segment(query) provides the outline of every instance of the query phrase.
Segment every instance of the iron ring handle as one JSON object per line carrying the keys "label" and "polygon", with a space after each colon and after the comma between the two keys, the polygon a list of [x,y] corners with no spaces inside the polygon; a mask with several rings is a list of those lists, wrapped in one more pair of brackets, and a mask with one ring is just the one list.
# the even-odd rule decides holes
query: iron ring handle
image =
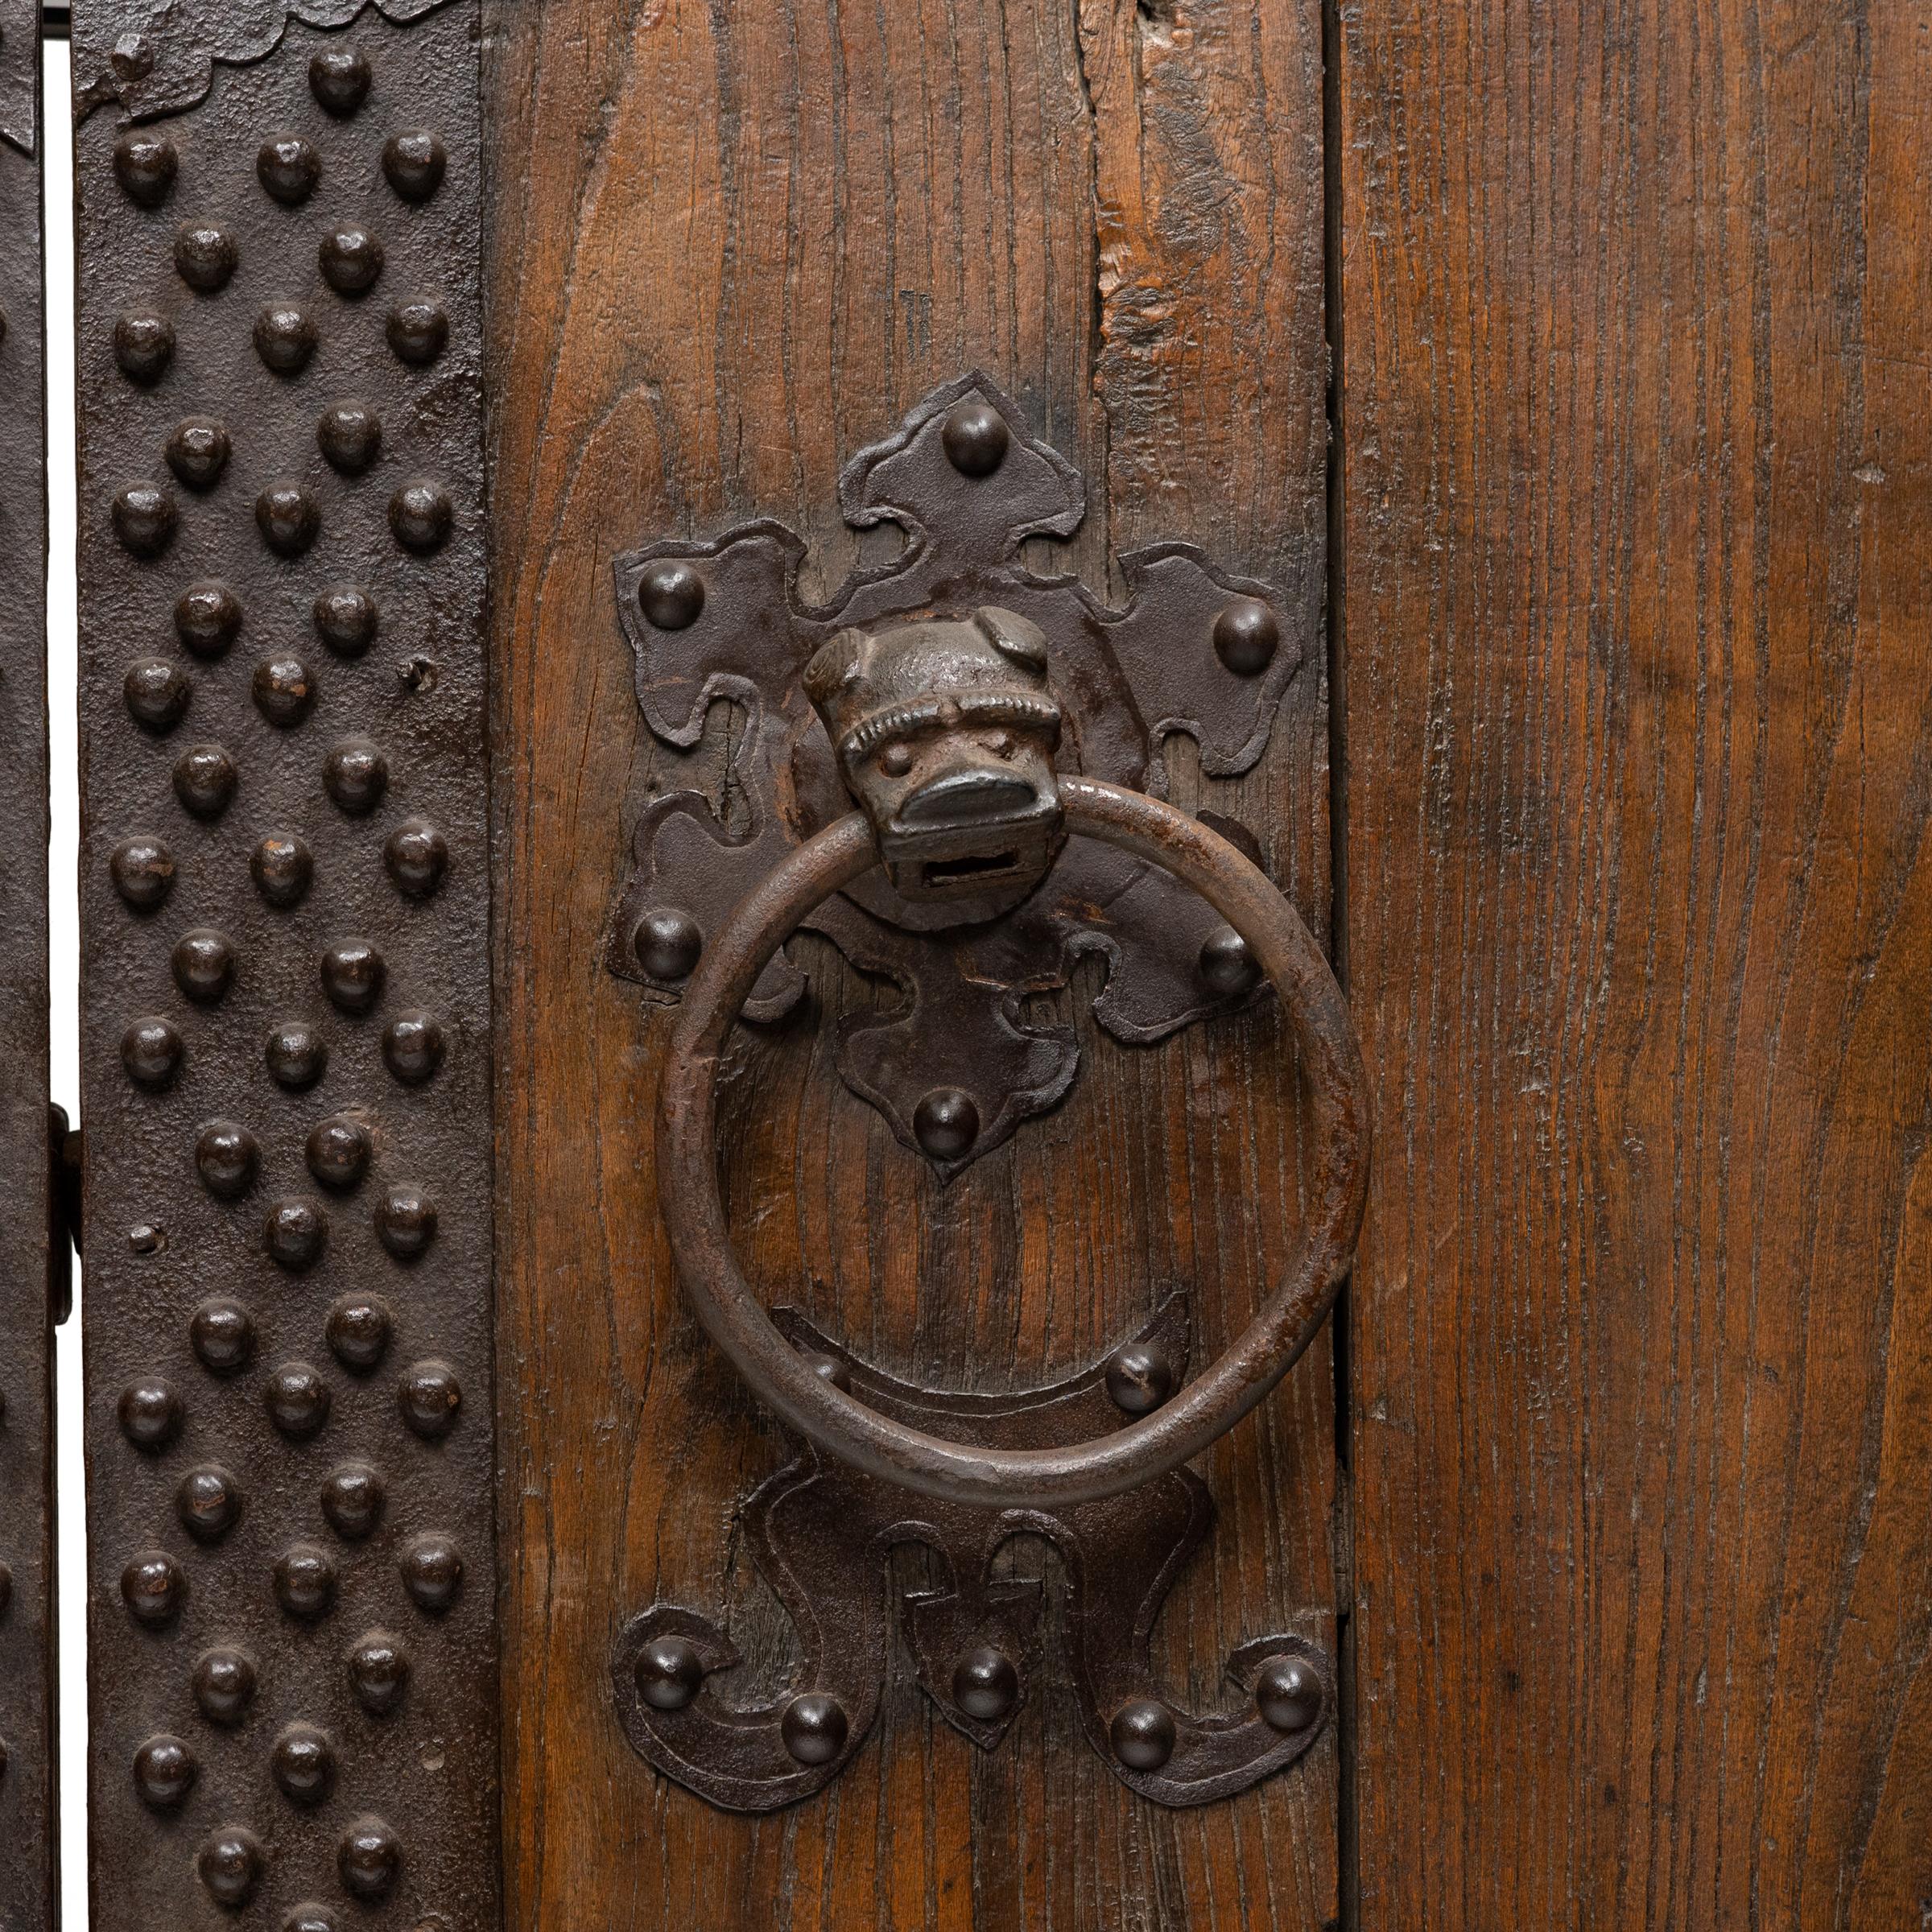
{"label": "iron ring handle", "polygon": [[1162,866],[1200,894],[1246,942],[1288,1013],[1313,1093],[1321,1138],[1309,1216],[1298,1232],[1282,1281],[1232,1348],[1150,1414],[1106,1437],[1051,1450],[1005,1450],[947,1441],[887,1418],[832,1385],[778,1331],[745,1278],[733,1253],[718,1180],[715,1137],[716,1075],[724,1040],[764,967],[810,910],[879,863],[869,821],[855,811],[807,841],[754,889],[703,955],[688,986],[667,1055],[660,1088],[658,1191],[679,1273],[703,1325],[760,1399],[823,1451],[873,1476],[943,1501],[992,1509],[1059,1507],[1119,1494],[1167,1472],[1200,1452],[1257,1406],[1292,1367],[1324,1319],[1352,1254],[1365,1199],[1369,1132],[1367,1082],[1349,1016],[1325,957],[1293,907],[1268,878],[1230,843],[1174,807],[1146,795],[1091,779],[1062,775],[1059,785],[1067,828]]}

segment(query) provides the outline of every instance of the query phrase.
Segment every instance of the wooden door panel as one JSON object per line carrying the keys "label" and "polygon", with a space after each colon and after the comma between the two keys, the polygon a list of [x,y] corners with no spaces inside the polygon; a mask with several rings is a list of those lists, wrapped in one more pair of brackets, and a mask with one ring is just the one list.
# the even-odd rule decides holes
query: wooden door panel
{"label": "wooden door panel", "polygon": [[75,10],[83,819],[81,863],[93,1910],[101,1924],[481,1926],[497,1918],[488,910],[477,10],[464,0],[239,7],[86,0]]}
{"label": "wooden door panel", "polygon": [[1932,898],[1926,834],[1932,501],[1925,265],[1932,169],[1932,52],[1914,8],[1724,5],[1699,10],[1345,9],[1340,76],[1351,994],[1381,1096],[1377,1177],[1352,1311],[1361,1925],[1891,1928],[1919,1924],[1932,1889],[1928,1684],[1926,1176]]}
{"label": "wooden door panel", "polygon": [[[674,783],[719,787],[731,727],[721,712],[688,759],[667,755],[644,732],[613,598],[613,559],[655,537],[705,537],[750,514],[782,518],[814,543],[811,592],[836,584],[856,554],[837,506],[840,467],[936,386],[980,367],[1088,478],[1091,512],[1067,558],[1103,593],[1121,548],[1178,535],[1284,586],[1305,658],[1257,771],[1235,785],[1203,785],[1187,744],[1170,747],[1173,791],[1244,815],[1318,931],[1327,903],[1319,26],[1314,8],[956,4],[895,9],[561,3],[497,10],[489,92],[504,171],[493,225],[492,398],[500,906],[500,1319],[506,1445],[505,1809],[510,1922],[784,1926],[1319,1927],[1337,1913],[1335,1748],[1235,1801],[1172,1813],[1130,1797],[1087,1746],[1058,1656],[1001,1747],[984,1754],[939,1721],[901,1661],[864,1753],[822,1797],[763,1819],[726,1815],[656,1777],[630,1750],[610,1706],[611,1655],[623,1623],[662,1597],[722,1614],[746,1660],[745,1695],[784,1681],[795,1641],[733,1529],[736,1507],[786,1449],[696,1327],[677,1285],[656,1208],[653,1106],[667,1021],[604,964],[639,814]],[[880,997],[824,947],[805,952],[815,992],[795,1021],[750,1044],[728,1086],[723,1165],[752,1279],[888,1369],[952,1385],[1026,1385],[1101,1356],[1175,1286],[1193,1290],[1206,1353],[1247,1317],[1284,1249],[1299,1176],[1298,1084],[1271,1017],[1251,1017],[1131,1051],[1082,1030],[1084,1072],[1067,1104],[943,1187],[837,1080],[831,1021]],[[1220,1521],[1157,1633],[1156,1656],[1176,1686],[1208,1703],[1232,1645],[1271,1629],[1332,1638],[1333,1369],[1324,1340],[1266,1408],[1209,1460]]]}
{"label": "wooden door panel", "polygon": [[7,1067],[0,1099],[0,1158],[7,1180],[0,1194],[0,1924],[24,1932],[50,1932],[56,1920],[52,1347],[49,1212],[47,896],[47,752],[45,616],[47,554],[39,6],[36,0],[0,3],[0,774],[10,798],[6,848],[0,865],[0,1045]]}

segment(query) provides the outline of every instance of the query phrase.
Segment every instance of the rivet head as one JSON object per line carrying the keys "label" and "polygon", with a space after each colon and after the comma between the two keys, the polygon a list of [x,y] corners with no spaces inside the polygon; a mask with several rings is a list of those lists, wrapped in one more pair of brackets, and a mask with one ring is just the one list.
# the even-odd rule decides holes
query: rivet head
{"label": "rivet head", "polygon": [[704,1674],[696,1649],[686,1639],[673,1634],[657,1637],[642,1647],[633,1674],[640,1695],[653,1709],[674,1712],[687,1707],[700,1690]]}
{"label": "rivet head", "polygon": [[140,206],[152,209],[165,201],[173,189],[179,171],[180,155],[173,142],[163,136],[137,129],[123,134],[114,146],[113,162],[116,178],[128,198]]}
{"label": "rivet head", "polygon": [[363,1708],[374,1716],[388,1717],[399,1709],[407,1693],[411,1671],[409,1653],[398,1640],[384,1630],[370,1630],[355,1644],[346,1661],[352,1690]]}
{"label": "rivet head", "polygon": [[190,1319],[190,1342],[200,1362],[212,1375],[229,1376],[241,1373],[251,1365],[255,1356],[257,1337],[254,1319],[244,1305],[229,1298],[213,1298],[202,1303]]}
{"label": "rivet head", "polygon": [[266,1250],[276,1264],[291,1273],[302,1273],[312,1267],[320,1258],[326,1243],[327,1220],[320,1208],[312,1201],[294,1197],[272,1203],[263,1218],[263,1236]]}
{"label": "rivet head", "polygon": [[654,627],[667,631],[683,630],[695,623],[705,605],[706,589],[704,578],[693,564],[682,559],[666,559],[650,565],[640,580],[638,594],[642,613]]}
{"label": "rivet head", "polygon": [[176,1513],[184,1527],[197,1542],[213,1545],[225,1538],[240,1521],[243,1506],[242,1495],[234,1479],[227,1471],[213,1465],[190,1471],[176,1487]]}
{"label": "rivet head", "polygon": [[215,1903],[237,1910],[249,1903],[258,1889],[266,1868],[262,1847],[252,1832],[240,1826],[224,1826],[206,1839],[198,1856],[196,1867],[201,1884]]}
{"label": "rivet head", "polygon": [[316,683],[307,665],[293,654],[279,654],[259,663],[253,675],[250,691],[258,709],[268,722],[281,729],[292,729],[304,721],[311,712],[316,696]]}
{"label": "rivet head", "polygon": [[178,513],[174,498],[164,487],[147,480],[127,484],[115,494],[110,506],[110,519],[120,543],[130,555],[142,559],[153,559],[163,555],[172,543],[178,525]]}
{"label": "rivet head", "polygon": [[274,1587],[277,1601],[286,1614],[299,1621],[315,1622],[326,1616],[334,1607],[338,1587],[335,1566],[325,1553],[312,1545],[299,1542],[286,1550],[274,1566]]}
{"label": "rivet head", "polygon": [[447,873],[449,855],[446,838],[436,827],[419,818],[404,821],[392,832],[385,844],[385,865],[394,884],[406,897],[419,899],[430,898],[438,891]]}
{"label": "rivet head", "polygon": [[304,555],[315,543],[321,526],[320,506],[308,489],[292,480],[284,479],[266,486],[256,498],[255,520],[264,544],[279,557],[291,559]]}
{"label": "rivet head", "polygon": [[328,587],[318,595],[312,609],[316,633],[332,651],[344,658],[354,658],[365,655],[375,640],[379,629],[379,611],[374,599],[366,589],[354,584],[341,584]]}
{"label": "rivet head", "polygon": [[321,956],[320,972],[322,989],[332,1004],[347,1014],[359,1015],[370,1012],[380,999],[386,979],[386,965],[380,952],[367,941],[352,938],[329,946]]}
{"label": "rivet head", "polygon": [[184,996],[198,1005],[210,1005],[220,1002],[233,985],[236,968],[233,947],[225,935],[210,928],[196,928],[184,935],[174,949],[171,962],[175,984]]}
{"label": "rivet head", "polygon": [[341,118],[355,114],[367,99],[373,81],[373,71],[368,57],[359,47],[327,47],[313,54],[309,66],[309,83],[315,98],[330,114]]}
{"label": "rivet head", "polygon": [[272,373],[292,378],[306,370],[318,346],[319,333],[313,320],[299,305],[278,302],[264,308],[254,324],[254,341],[258,357]]}
{"label": "rivet head", "polygon": [[398,1566],[404,1587],[418,1608],[431,1615],[443,1615],[453,1607],[461,1591],[464,1566],[459,1548],[451,1538],[440,1533],[430,1533],[414,1538],[402,1552]]}
{"label": "rivet head", "polygon": [[638,920],[633,937],[633,952],[641,968],[651,979],[668,983],[683,982],[696,968],[703,949],[703,935],[696,920],[687,911],[671,906],[648,909]]}
{"label": "rivet head", "polygon": [[180,1615],[187,1592],[186,1578],[174,1558],[164,1552],[153,1551],[138,1555],[125,1567],[121,1580],[122,1596],[128,1612],[136,1622],[152,1629],[171,1625]]}
{"label": "rivet head", "polygon": [[959,1160],[968,1154],[979,1137],[980,1122],[977,1105],[968,1094],[955,1088],[937,1088],[927,1094],[916,1105],[913,1122],[914,1136],[922,1150],[933,1161]]}
{"label": "rivet head", "polygon": [[412,1010],[398,1014],[386,1029],[383,1039],[384,1059],[393,1076],[403,1086],[422,1086],[434,1078],[444,1063],[446,1050],[445,1034],[440,1021],[427,1011]]}
{"label": "rivet head", "polygon": [[270,1374],[262,1397],[271,1423],[283,1437],[297,1441],[312,1439],[326,1426],[333,1402],[329,1387],[313,1368],[302,1362],[284,1364]]}
{"label": "rivet head", "polygon": [[172,782],[177,801],[190,815],[204,822],[220,819],[232,802],[238,783],[238,773],[232,757],[219,745],[201,745],[184,751],[173,767]]}
{"label": "rivet head", "polygon": [[366,815],[382,802],[388,786],[389,768],[384,753],[373,741],[364,737],[346,740],[332,748],[324,761],[324,785],[330,798],[340,810],[352,816]]}
{"label": "rivet head", "polygon": [[204,415],[184,418],[171,433],[163,452],[171,471],[184,485],[201,493],[213,489],[225,473],[231,454],[231,442],[225,427],[219,420]]}
{"label": "rivet head", "polygon": [[320,1121],[311,1131],[305,1146],[308,1170],[319,1183],[336,1191],[345,1191],[357,1187],[366,1175],[374,1150],[373,1138],[367,1126],[351,1115],[335,1115]]}
{"label": "rivet head", "polygon": [[839,1700],[824,1693],[807,1693],[792,1698],[781,1719],[781,1736],[789,1754],[802,1765],[820,1766],[835,1761],[846,1746],[849,1723]]}
{"label": "rivet head", "polygon": [[144,385],[155,383],[171,365],[177,341],[173,324],[165,316],[150,310],[135,310],[125,312],[117,320],[113,339],[117,365],[129,381]]}
{"label": "rivet head", "polygon": [[435,133],[427,130],[411,130],[394,134],[384,146],[382,163],[385,175],[395,194],[406,201],[419,204],[432,198],[443,183],[447,171],[447,156],[443,142]]}
{"label": "rivet head", "polygon": [[433,364],[444,353],[450,336],[448,315],[440,305],[426,299],[413,299],[398,304],[390,312],[386,323],[386,339],[395,357],[407,365],[420,367]]}
{"label": "rivet head", "polygon": [[181,668],[157,657],[137,660],[129,667],[123,680],[124,701],[131,718],[145,730],[159,737],[172,730],[186,714],[191,700],[192,685]]}
{"label": "rivet head", "polygon": [[270,138],[260,147],[257,159],[257,174],[262,188],[274,200],[287,207],[299,206],[310,199],[320,180],[323,165],[319,152],[311,142],[295,134],[285,134]]}
{"label": "rivet head", "polygon": [[[328,1908],[316,1901],[306,1901],[291,1907],[282,1922],[281,1932],[338,1932],[336,1918]],[[428,1920],[418,1928],[418,1932],[436,1932],[440,1922]]]}
{"label": "rivet head", "polygon": [[327,1734],[312,1724],[295,1723],[287,1727],[276,1739],[271,1752],[271,1772],[278,1787],[291,1802],[307,1808],[324,1803],[333,1794],[336,1777],[336,1761],[333,1747]]}
{"label": "rivet head", "polygon": [[136,1752],[132,1768],[136,1791],[150,1810],[162,1813],[176,1810],[185,1802],[197,1779],[199,1767],[192,1749],[180,1739],[171,1735],[161,1735],[149,1738]]}
{"label": "rivet head", "polygon": [[324,280],[338,293],[352,296],[365,293],[380,277],[385,263],[385,251],[379,240],[360,224],[345,223],[332,229],[324,238],[318,250],[319,266]]}
{"label": "rivet head", "polygon": [[289,910],[301,903],[310,890],[315,873],[312,855],[304,841],[291,834],[272,833],[261,841],[250,857],[250,875],[266,903],[279,910]]}
{"label": "rivet head", "polygon": [[155,1092],[171,1085],[180,1070],[183,1052],[182,1038],[173,1023],[162,1016],[151,1016],[133,1021],[124,1034],[122,1043],[122,1063],[130,1078],[138,1085]]}
{"label": "rivet head", "polygon": [[325,460],[337,471],[349,477],[362,475],[375,464],[382,446],[382,427],[379,415],[368,403],[357,399],[342,399],[330,405],[318,419],[317,444]]}
{"label": "rivet head", "polygon": [[173,886],[176,871],[171,852],[161,840],[148,835],[138,835],[122,840],[109,854],[109,871],[117,894],[130,909],[144,913],[154,912],[164,904]]}
{"label": "rivet head", "polygon": [[220,224],[208,220],[195,220],[184,224],[177,233],[173,253],[176,270],[183,282],[198,293],[211,295],[225,289],[238,266],[239,251],[234,235]]}
{"label": "rivet head", "polygon": [[361,1542],[374,1535],[382,1521],[386,1502],[386,1487],[382,1476],[368,1463],[345,1463],[331,1473],[324,1485],[320,1502],[325,1519],[334,1531],[346,1541]]}
{"label": "rivet head", "polygon": [[453,1368],[445,1361],[429,1360],[416,1364],[406,1372],[398,1388],[398,1408],[406,1423],[416,1435],[425,1440],[439,1440],[448,1435],[456,1426],[461,1408],[462,1393],[460,1381]]}
{"label": "rivet head", "polygon": [[1017,1668],[1005,1653],[989,1645],[969,1649],[959,1659],[953,1674],[952,1690],[956,1705],[968,1716],[983,1723],[997,1722],[1009,1715],[1018,1702],[1020,1686]]}
{"label": "rivet head", "polygon": [[230,587],[217,580],[193,584],[177,599],[173,614],[176,635],[186,650],[206,660],[215,661],[225,656],[243,627],[244,613],[238,598]]}
{"label": "rivet head", "polygon": [[194,1153],[196,1170],[204,1187],[220,1199],[236,1199],[246,1194],[255,1181],[259,1168],[259,1148],[254,1136],[243,1125],[230,1120],[213,1120],[201,1129]]}
{"label": "rivet head", "polygon": [[171,1384],[159,1378],[147,1378],[129,1384],[118,1399],[118,1414],[122,1433],[131,1445],[148,1454],[158,1454],[171,1446],[180,1435],[184,1413],[180,1397]]}
{"label": "rivet head", "polygon": [[1177,1385],[1178,1376],[1172,1352],[1158,1343],[1137,1341],[1125,1344],[1114,1353],[1107,1364],[1105,1378],[1108,1396],[1124,1414],[1137,1416],[1150,1413],[1169,1400]]}
{"label": "rivet head", "polygon": [[1306,1732],[1317,1722],[1323,1709],[1324,1693],[1320,1675],[1305,1658],[1286,1654],[1269,1659],[1257,1676],[1256,1700],[1261,1715],[1271,1728],[1285,1734]]}
{"label": "rivet head", "polygon": [[208,1650],[197,1660],[192,1685],[197,1706],[208,1722],[230,1728],[242,1723],[255,1695],[258,1679],[255,1666],[246,1653],[227,1647]]}
{"label": "rivet head", "polygon": [[382,1247],[395,1259],[408,1262],[419,1259],[433,1243],[438,1229],[438,1209],[433,1199],[420,1184],[406,1181],[392,1184],[378,1201],[374,1215],[374,1227]]}
{"label": "rivet head", "polygon": [[1170,1760],[1178,1736],[1173,1716],[1165,1706],[1153,1699],[1141,1699],[1124,1705],[1116,1712],[1109,1728],[1110,1743],[1117,1759],[1129,1769],[1144,1772],[1158,1771]]}
{"label": "rivet head", "polygon": [[345,1368],[364,1375],[380,1366],[389,1348],[392,1329],[390,1314],[380,1301],[365,1296],[350,1296],[336,1303],[327,1320],[327,1337],[332,1353]]}
{"label": "rivet head", "polygon": [[1232,600],[1218,615],[1212,631],[1215,650],[1224,666],[1236,676],[1253,677],[1265,671],[1273,662],[1281,642],[1279,619],[1269,605],[1256,599],[1243,597]]}
{"label": "rivet head", "polygon": [[142,1222],[136,1224],[127,1230],[126,1239],[130,1250],[137,1255],[149,1256],[165,1250],[168,1245],[166,1228],[151,1223]]}
{"label": "rivet head", "polygon": [[389,514],[392,531],[399,544],[416,554],[428,554],[440,548],[449,536],[454,519],[451,497],[441,485],[430,479],[419,478],[407,482],[391,496]]}
{"label": "rivet head", "polygon": [[941,431],[942,443],[949,462],[961,474],[975,480],[986,478],[999,470],[1010,448],[1010,431],[1004,418],[982,398],[970,396],[955,404],[944,419]]}
{"label": "rivet head", "polygon": [[265,1061],[270,1072],[279,1085],[289,1091],[304,1091],[317,1084],[327,1067],[328,1048],[319,1029],[307,1021],[291,1020],[280,1022],[270,1031],[265,1046]]}
{"label": "rivet head", "polygon": [[1212,993],[1229,998],[1250,991],[1260,980],[1260,969],[1246,941],[1231,927],[1224,926],[1209,935],[1201,946],[1198,964],[1203,981]]}
{"label": "rivet head", "polygon": [[147,77],[153,71],[156,56],[151,39],[138,30],[131,28],[118,38],[110,56],[110,64],[118,79],[130,86]]}
{"label": "rivet head", "polygon": [[401,1873],[402,1855],[399,1842],[390,1827],[379,1818],[365,1816],[351,1825],[340,1843],[337,1869],[345,1889],[360,1900],[375,1901],[386,1897],[394,1889]]}

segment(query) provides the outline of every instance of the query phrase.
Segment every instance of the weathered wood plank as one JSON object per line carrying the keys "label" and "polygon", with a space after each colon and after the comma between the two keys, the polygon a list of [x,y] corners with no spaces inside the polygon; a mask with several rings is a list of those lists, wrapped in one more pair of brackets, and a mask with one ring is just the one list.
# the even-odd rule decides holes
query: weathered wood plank
{"label": "weathered wood plank", "polygon": [[[1336,1912],[1333,1745],[1250,1797],[1195,1814],[1162,1814],[1127,1797],[1081,1740],[1060,1660],[1001,1750],[984,1757],[937,1720],[902,1665],[867,1752],[822,1798],[759,1823],[725,1817],[656,1778],[626,1747],[605,1683],[617,1628],[658,1595],[724,1608],[759,1682],[782,1678],[791,1639],[733,1538],[732,1508],[783,1451],[694,1327],[673,1276],[655,1210],[650,1114],[665,1025],[602,965],[608,923],[644,799],[677,774],[642,733],[609,587],[611,559],[646,539],[769,513],[811,530],[829,581],[852,554],[835,506],[840,466],[935,384],[980,365],[1089,477],[1095,510],[1072,557],[1099,588],[1117,550],[1158,535],[1190,537],[1292,588],[1305,623],[1319,609],[1324,534],[1319,15],[1299,3],[1244,16],[1212,6],[935,0],[896,8],[558,0],[497,10],[492,85],[502,170],[495,222],[494,490],[522,520],[497,566],[499,906],[502,1294],[508,1555],[506,1813],[513,1923],[1080,1929],[1321,1926]],[[1088,1071],[1070,1104],[943,1190],[840,1088],[819,1010],[749,1052],[729,1102],[725,1170],[752,1278],[894,1367],[949,1380],[1031,1379],[1091,1356],[1144,1316],[1168,1284],[1193,1286],[1209,1348],[1254,1305],[1294,1188],[1297,1092],[1265,1017],[1132,1053],[1084,1034]],[[1213,1550],[1179,1590],[1155,1647],[1177,1683],[1210,1695],[1230,1643],[1283,1622],[1329,1627],[1332,1370],[1325,1344],[1208,1469],[1223,1513]],[[1262,830],[1274,866],[1325,928],[1327,880],[1325,690],[1319,671],[1298,679],[1263,768],[1225,795]],[[823,950],[810,955],[825,1014],[869,995]]]}
{"label": "weathered wood plank", "polygon": [[1353,1307],[1361,1925],[1410,1928],[1916,1926],[1932,1893],[1926,1659],[1932,1629],[1932,1524],[1926,1513],[1926,1126],[1932,1116],[1932,655],[1927,591],[1932,576],[1932,53],[1921,10],[1890,1],[1558,9],[1347,6],[1342,98],[1350,961],[1354,1005],[1381,1088],[1377,1174]]}

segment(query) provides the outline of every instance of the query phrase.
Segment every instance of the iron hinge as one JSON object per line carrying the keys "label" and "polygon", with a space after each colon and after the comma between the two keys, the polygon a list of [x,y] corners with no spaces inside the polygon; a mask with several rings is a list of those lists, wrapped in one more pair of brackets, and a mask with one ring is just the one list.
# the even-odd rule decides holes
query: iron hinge
{"label": "iron hinge", "polygon": [[48,1104],[49,1150],[49,1224],[48,1273],[50,1309],[55,1325],[64,1325],[71,1317],[73,1306],[74,1264],[81,1245],[82,1138],[80,1130],[72,1128],[65,1109],[56,1103]]}

